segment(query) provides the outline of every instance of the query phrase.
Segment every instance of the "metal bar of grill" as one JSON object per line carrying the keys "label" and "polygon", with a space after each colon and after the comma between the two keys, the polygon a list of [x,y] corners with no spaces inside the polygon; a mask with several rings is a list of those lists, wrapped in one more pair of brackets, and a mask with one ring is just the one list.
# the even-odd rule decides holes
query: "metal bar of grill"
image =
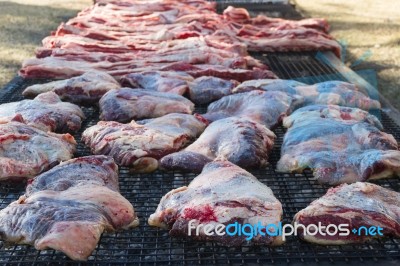
{"label": "metal bar of grill", "polygon": [[[145,221],[155,210],[161,197],[170,190],[187,184],[197,175],[188,173],[159,171],[149,174],[131,174],[126,167],[120,167],[120,192],[133,204],[141,222],[140,226],[132,230],[103,235],[98,246],[89,259],[89,264],[135,264],[140,265],[160,263],[185,265],[200,264],[208,265],[221,264],[256,264],[261,265],[270,264],[329,263],[362,263],[366,262],[397,263],[400,257],[400,240],[391,238],[373,241],[367,244],[338,246],[322,246],[306,243],[293,236],[281,247],[250,246],[234,247],[224,247],[213,243],[171,238],[166,230],[149,227]],[[306,171],[302,174],[288,174],[275,172],[275,167],[280,155],[280,148],[285,130],[279,126],[275,131],[278,139],[270,157],[271,164],[266,168],[251,171],[259,180],[271,188],[276,196],[282,203],[284,212],[283,223],[289,223],[295,214],[315,199],[325,194],[327,187],[320,185],[314,180],[311,171]],[[281,78],[302,80],[306,78],[310,83],[336,79],[345,80],[343,76],[330,66],[316,59],[314,52],[305,53],[284,53],[252,54],[257,58],[265,62]],[[71,261],[61,253],[53,250],[39,251],[29,246],[7,246],[0,240],[0,263],[12,265],[30,265],[80,264]],[[0,94],[0,103],[22,100],[21,91],[31,84],[47,82],[49,80],[25,80],[16,76]],[[87,118],[82,125],[82,130],[74,135],[78,142],[77,151],[75,157],[89,155],[90,151],[80,141],[81,134],[84,129],[97,123],[99,114],[95,107],[84,107],[83,109]],[[17,199],[24,191],[24,184],[0,184],[0,209]],[[386,132],[393,134],[396,139],[400,141],[400,127],[382,111],[381,119]],[[373,182],[400,192],[400,181],[397,177]],[[206,111],[206,106],[198,106],[195,112],[202,113]],[[251,9],[251,5],[245,7]]]}

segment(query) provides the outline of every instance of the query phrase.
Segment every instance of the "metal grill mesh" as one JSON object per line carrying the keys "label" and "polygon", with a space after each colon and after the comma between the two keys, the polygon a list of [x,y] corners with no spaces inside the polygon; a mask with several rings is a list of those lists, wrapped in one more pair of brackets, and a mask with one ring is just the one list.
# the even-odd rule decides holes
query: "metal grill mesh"
{"label": "metal grill mesh", "polygon": [[[109,234],[104,234],[98,246],[89,259],[91,263],[113,264],[118,263],[126,264],[131,263],[143,264],[162,263],[185,264],[255,264],[286,263],[369,261],[393,260],[400,256],[400,240],[390,238],[361,245],[339,246],[318,246],[302,242],[295,237],[289,238],[287,243],[280,247],[252,247],[248,246],[233,248],[224,247],[211,243],[199,243],[188,240],[170,238],[167,231],[149,227],[146,223],[147,217],[154,212],[161,197],[170,190],[188,184],[196,175],[178,172],[157,172],[150,174],[131,174],[123,166],[120,171],[120,192],[134,205],[142,224],[133,230]],[[273,171],[279,158],[284,129],[280,127],[275,130],[278,138],[270,159],[271,164],[267,169],[251,171],[259,180],[271,188],[276,196],[282,203],[284,210],[283,222],[290,222],[295,213],[326,192],[327,188],[312,180],[312,175],[309,171],[302,174],[284,174]],[[312,53],[279,53],[266,56],[259,54],[253,55],[264,60],[282,78],[299,78],[313,76],[310,82],[318,82],[330,79],[344,79],[335,70],[317,60]],[[71,262],[61,253],[52,250],[38,251],[28,246],[16,246],[6,247],[0,241],[0,263],[17,264],[62,264]],[[39,82],[45,82],[45,80],[25,80],[16,77],[4,91],[0,97],[0,102],[22,100],[21,91],[28,85]],[[12,201],[17,199],[24,191],[24,185],[2,184],[0,188],[0,208],[4,208]],[[386,131],[400,140],[400,128],[382,112],[382,121]],[[87,118],[83,125],[83,129],[95,124],[98,120],[98,111],[94,108],[83,108]],[[400,191],[400,179],[393,178],[375,182],[385,187]],[[90,155],[89,151],[80,142],[75,156]],[[203,113],[206,109],[200,106],[196,112]],[[79,140],[81,131],[74,136]]]}

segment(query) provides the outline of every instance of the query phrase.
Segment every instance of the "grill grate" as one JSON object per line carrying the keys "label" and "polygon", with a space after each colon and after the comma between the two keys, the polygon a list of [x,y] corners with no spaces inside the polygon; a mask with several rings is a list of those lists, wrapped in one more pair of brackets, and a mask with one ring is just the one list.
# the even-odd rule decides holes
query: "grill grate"
{"label": "grill grate", "polygon": [[[171,189],[188,184],[196,175],[179,172],[157,172],[150,174],[131,174],[123,166],[120,170],[120,189],[122,194],[134,205],[142,224],[133,230],[109,234],[104,234],[98,246],[89,259],[89,263],[120,264],[136,263],[141,264],[165,263],[176,264],[254,264],[272,264],[332,262],[394,261],[400,257],[400,240],[389,238],[362,245],[336,246],[317,246],[300,241],[295,237],[290,237],[285,245],[278,247],[255,247],[247,246],[230,248],[211,243],[200,243],[189,240],[169,238],[167,231],[150,227],[146,223],[146,219],[154,212],[161,197]],[[279,158],[284,129],[279,126],[275,131],[278,137],[275,147],[270,158],[271,165],[265,169],[251,171],[259,180],[270,187],[276,196],[282,203],[284,211],[283,223],[289,223],[296,212],[307,206],[311,201],[323,195],[327,189],[313,180],[311,172],[307,171],[303,174],[284,174],[273,171]],[[343,79],[343,77],[333,69],[314,58],[314,53],[278,53],[269,55],[257,54],[253,55],[262,59],[282,78],[294,78],[303,81],[306,77],[308,82],[318,82],[331,79]],[[59,264],[72,263],[63,254],[52,250],[38,251],[28,246],[16,246],[6,247],[0,241],[0,263],[17,264]],[[0,95],[0,102],[22,100],[21,92],[26,86],[47,80],[26,80],[16,77]],[[17,199],[24,191],[24,185],[2,184],[0,188],[0,208],[4,208],[12,201]],[[98,122],[98,109],[91,107],[83,107],[87,117],[80,131],[74,136],[79,141],[82,130]],[[382,112],[382,121],[387,132],[393,134],[400,141],[400,127]],[[400,179],[393,178],[374,182],[385,187],[400,191]],[[79,142],[75,156],[90,155],[89,150]],[[206,109],[200,106],[196,112],[203,113]]]}

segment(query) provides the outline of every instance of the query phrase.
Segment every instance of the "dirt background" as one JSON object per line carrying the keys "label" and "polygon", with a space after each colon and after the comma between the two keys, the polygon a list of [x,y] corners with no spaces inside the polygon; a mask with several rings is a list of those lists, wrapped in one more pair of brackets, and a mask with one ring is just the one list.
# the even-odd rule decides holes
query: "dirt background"
{"label": "dirt background", "polygon": [[[332,26],[331,33],[335,38],[348,43],[345,62],[355,70],[368,69],[375,69],[378,75],[378,89],[400,110],[400,0],[392,0],[379,1],[371,0],[295,0],[297,7],[306,15],[312,17],[326,17]],[[14,0],[8,1],[0,0],[0,88],[15,76],[23,59],[33,56],[34,48],[41,45],[41,40],[45,37],[62,22],[75,15],[78,11],[91,4],[92,0]]]}
{"label": "dirt background", "polygon": [[353,70],[374,69],[378,75],[378,90],[398,109],[400,109],[400,0],[387,0],[383,1],[369,0],[296,0],[296,5],[306,16],[315,17],[323,17],[327,19],[332,27],[330,32],[337,40],[346,42],[348,46],[345,61]]}
{"label": "dirt background", "polygon": [[15,76],[23,60],[33,56],[35,48],[41,45],[41,40],[45,37],[61,23],[76,15],[79,11],[91,4],[92,0],[18,0],[8,1],[0,0],[0,89]]}

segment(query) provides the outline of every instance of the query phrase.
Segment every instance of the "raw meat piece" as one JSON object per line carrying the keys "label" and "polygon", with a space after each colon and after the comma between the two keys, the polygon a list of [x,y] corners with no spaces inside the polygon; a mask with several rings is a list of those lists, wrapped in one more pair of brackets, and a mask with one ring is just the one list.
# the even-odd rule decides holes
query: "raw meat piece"
{"label": "raw meat piece", "polygon": [[97,104],[99,100],[107,91],[121,87],[116,80],[105,72],[98,72],[90,71],[79,76],[64,80],[56,81],[44,84],[38,84],[27,87],[22,94],[26,97],[33,97],[45,92],[52,91],[58,95],[62,100],[82,104]]}
{"label": "raw meat piece", "polygon": [[339,81],[330,81],[309,85],[304,84],[291,80],[252,80],[244,82],[233,90],[234,93],[254,90],[277,91],[282,91],[292,95],[298,95],[303,97],[304,101],[303,105],[326,104],[338,105],[343,106],[359,108],[364,110],[377,109],[381,107],[379,101],[370,98],[364,90],[350,83]]}
{"label": "raw meat piece", "polygon": [[[170,235],[188,237],[188,223],[194,219],[194,226],[210,224],[214,226],[219,223],[226,225],[237,222],[240,224],[249,224],[254,225],[258,223],[265,226],[268,224],[277,224],[281,221],[282,215],[282,208],[281,204],[275,197],[271,189],[257,180],[252,174],[229,162],[219,160],[208,163],[204,168],[201,174],[194,179],[189,185],[175,189],[167,193],[161,200],[155,213],[151,215],[148,221],[151,226],[155,226],[167,229],[170,229]],[[194,229],[189,237],[200,240],[214,241],[228,246],[241,245],[246,242],[246,237],[237,235],[232,237],[226,234],[223,236],[206,236],[202,229],[199,236],[195,235]],[[264,236],[257,235],[250,242],[251,244],[274,245],[279,245],[284,243],[280,236],[273,237],[268,235]]]}
{"label": "raw meat piece", "polygon": [[99,101],[100,113],[100,119],[108,121],[128,122],[133,119],[156,118],[171,113],[180,113],[191,114],[194,109],[194,104],[190,101],[182,96],[176,94],[140,89],[122,88],[117,90],[112,90],[106,93]]}
{"label": "raw meat piece", "polygon": [[199,104],[206,104],[219,99],[232,93],[232,89],[237,86],[239,82],[232,80],[226,80],[214,77],[207,76],[203,76],[194,80],[194,81],[189,84],[189,97],[194,103]]}
{"label": "raw meat piece", "polygon": [[101,69],[101,67],[92,63],[87,62],[73,61],[68,61],[62,58],[56,57],[48,57],[44,58],[35,58],[27,59],[22,63],[22,67],[18,74],[24,78],[35,78],[64,79],[70,78],[76,76],[82,75],[87,72],[96,71],[104,71],[110,74],[106,69]]}
{"label": "raw meat piece", "polygon": [[204,76],[211,76],[226,79],[236,80],[240,82],[248,80],[268,78],[273,79],[278,77],[271,71],[264,69],[257,68],[249,69],[238,69],[228,68],[223,66],[213,65],[200,64],[194,65],[181,62],[178,62],[162,67],[161,70],[166,71],[183,71],[196,78]]}
{"label": "raw meat piece", "polygon": [[86,260],[94,250],[103,232],[111,232],[122,229],[127,229],[137,226],[139,222],[132,206],[119,192],[117,165],[110,158],[103,156],[89,156],[70,160],[62,163],[51,170],[36,177],[34,181],[28,186],[25,194],[0,212],[0,238],[8,243],[33,245],[36,249],[41,250],[50,248],[61,251],[74,260]]}
{"label": "raw meat piece", "polygon": [[286,51],[312,51],[331,50],[340,58],[341,49],[340,45],[329,35],[324,30],[329,26],[321,20],[313,22],[311,20],[298,22],[285,20],[277,21],[266,17],[260,16],[254,19],[249,19],[247,11],[243,9],[228,7],[224,12],[224,17],[217,14],[192,14],[183,16],[177,19],[174,23],[188,23],[196,21],[206,23],[215,30],[214,35],[225,36],[229,40],[233,39],[236,42],[240,42],[246,44],[249,51],[269,52]]}
{"label": "raw meat piece", "polygon": [[[250,66],[266,67],[259,61],[249,56],[245,45],[239,43],[234,38],[228,37],[223,38],[217,35],[203,36],[196,37],[184,36],[180,39],[164,41],[158,39],[166,37],[157,36],[157,40],[152,41],[141,35],[134,35],[134,33],[130,33],[126,36],[112,41],[104,40],[100,40],[74,35],[51,36],[44,39],[44,47],[37,49],[36,54],[37,58],[42,58],[50,56],[57,57],[66,57],[70,60],[79,55],[79,58],[74,58],[93,62],[108,61],[110,62],[140,60],[147,60],[152,57],[151,61],[170,56],[180,56],[181,59],[186,58],[185,54],[189,54],[197,51],[203,55],[212,54],[218,57],[227,59],[234,58],[240,59],[248,62]],[[155,29],[155,31],[150,33],[159,35],[162,30],[166,30],[172,25],[167,25],[162,28]],[[183,25],[177,25],[178,29]],[[214,60],[210,57],[209,60]],[[145,33],[149,34],[147,30]]]}
{"label": "raw meat piece", "polygon": [[103,61],[88,61],[80,56],[47,57],[43,58],[30,59],[23,61],[23,67],[19,73],[24,77],[44,77],[41,75],[50,75],[49,78],[58,78],[69,77],[83,74],[85,72],[97,70],[98,71],[104,71],[113,76],[119,76],[130,73],[160,70],[170,64],[178,62],[193,64],[200,64],[215,65],[225,67],[222,69],[247,69],[247,58],[237,58],[227,59],[211,53],[205,54],[201,54],[198,50],[194,49],[186,54],[179,51],[172,55],[165,55],[163,58],[156,55],[142,59],[133,59],[129,61]]}
{"label": "raw meat piece", "polygon": [[[251,19],[245,9],[228,7],[222,16],[215,12],[215,5],[183,2],[141,3],[121,3],[97,4],[80,12],[77,16],[61,26],[50,36],[43,40],[43,48],[38,51],[36,59],[26,60],[19,74],[25,77],[65,78],[79,75],[92,70],[104,71],[116,78],[130,73],[146,71],[157,71],[169,64],[180,63],[223,66],[226,70],[217,69],[218,78],[232,79],[232,70],[239,68],[245,70],[266,69],[265,65],[247,54],[247,50],[256,51],[289,51],[332,50],[340,57],[340,46],[326,32],[328,26],[325,20],[311,19],[299,21],[291,21],[260,16]],[[208,76],[216,76],[211,74],[215,69],[209,70],[203,67]],[[264,77],[274,77],[273,73],[263,72]],[[244,80],[242,76],[234,80]],[[226,71],[231,77],[227,77]]]}
{"label": "raw meat piece", "polygon": [[72,158],[75,151],[76,143],[74,138],[69,134],[59,134],[43,131],[20,122],[18,121],[23,121],[21,116],[17,115],[13,121],[6,123],[0,125],[0,181],[7,180],[22,180],[32,178],[41,173],[53,167],[62,161],[68,160]]}
{"label": "raw meat piece", "polygon": [[[84,54],[84,57],[68,53],[62,54],[62,57],[70,61],[84,61],[98,63],[105,61],[100,59],[104,57],[108,59],[106,63],[114,63],[114,65],[131,65],[142,66],[154,63],[164,63],[183,62],[197,64],[201,64],[222,65],[227,67],[238,68],[256,67],[265,68],[264,64],[250,56],[248,56],[247,51],[238,50],[214,48],[204,37],[193,37],[181,40],[175,40],[153,44],[152,43],[138,44],[136,40],[120,40],[116,41],[108,40],[101,41],[74,35],[66,35],[64,36],[52,36],[46,37],[43,41],[44,48],[61,48],[61,51],[66,50],[76,50]],[[123,58],[123,60],[111,60],[115,53],[118,58]],[[48,49],[46,53],[41,52],[41,55],[49,55]],[[228,47],[228,44],[223,45]]]}
{"label": "raw meat piece", "polygon": [[273,147],[275,138],[275,134],[263,125],[242,118],[230,117],[231,118],[222,119],[212,123],[208,126],[204,132],[197,140],[182,151],[165,156],[160,161],[161,166],[166,169],[177,169],[195,172],[200,172],[205,164],[213,160],[219,156],[243,168],[249,168],[262,167],[268,165],[268,156]]}
{"label": "raw meat piece", "polygon": [[61,132],[61,133],[68,132],[73,132],[80,129],[82,121],[85,117],[84,114],[80,108],[74,104],[62,102],[58,96],[58,95],[53,92],[48,92],[37,96],[34,100],[24,100],[16,102],[6,103],[0,105],[0,122],[11,121],[17,114],[21,115],[25,123],[30,126],[46,131]]}
{"label": "raw meat piece", "polygon": [[191,140],[194,139],[201,134],[204,130],[208,123],[201,115],[195,114],[194,116],[190,115],[176,113],[173,113],[157,118],[142,120],[135,122],[140,125],[144,125],[146,128],[150,128],[154,130],[159,130],[159,131],[172,136],[174,135],[178,136],[182,135]]}
{"label": "raw meat piece", "polygon": [[137,73],[151,71],[176,71],[185,72],[194,77],[209,76],[219,77],[225,79],[234,79],[240,81],[263,78],[276,78],[275,74],[269,70],[257,68],[249,69],[237,69],[224,66],[204,64],[197,64],[195,65],[184,62],[172,63],[155,63],[139,66],[106,62],[102,62],[73,61],[69,61],[62,57],[48,57],[37,59],[28,59],[23,62],[23,66],[19,73],[23,78],[68,78],[83,74],[90,71],[103,71],[117,78],[132,73]]}
{"label": "raw meat piece", "polygon": [[244,23],[249,24],[261,26],[271,28],[280,28],[278,29],[287,28],[295,28],[300,27],[311,28],[325,32],[328,32],[329,28],[329,25],[325,19],[317,18],[312,18],[297,20],[287,20],[285,19],[268,17],[264,15],[259,15],[255,18],[251,18],[247,10],[243,8],[237,8],[230,6],[225,9],[223,13],[225,18],[242,24]]}
{"label": "raw meat piece", "polygon": [[248,24],[245,24],[236,33],[237,36],[236,41],[241,42],[247,45],[249,51],[256,52],[283,52],[318,51],[333,51],[336,56],[340,58],[341,54],[341,47],[339,43],[326,34],[314,29],[308,28],[283,29],[279,30],[253,26]]}
{"label": "raw meat piece", "polygon": [[251,19],[251,24],[259,26],[280,29],[294,29],[299,27],[310,28],[324,32],[328,33],[330,27],[326,20],[322,18],[310,18],[298,20],[294,21],[295,20],[287,20],[279,18],[275,18],[267,17],[262,15],[258,15],[257,17]]}
{"label": "raw meat piece", "polygon": [[188,92],[191,100],[196,103],[203,104],[219,99],[224,96],[231,94],[230,91],[240,83],[234,80],[226,80],[219,78],[207,76],[200,77],[196,79],[184,72],[168,71],[152,71],[154,72],[132,73],[120,78],[121,85],[134,88],[140,88],[157,91],[173,93],[183,95]]}
{"label": "raw meat piece", "polygon": [[296,99],[282,92],[276,91],[267,92],[258,90],[226,96],[215,102],[211,103],[208,107],[207,112],[204,116],[207,120],[214,121],[229,117],[238,117],[245,118],[264,125],[270,128],[272,128],[279,124],[285,116],[289,114],[293,107],[297,105],[302,100],[298,98]]}
{"label": "raw meat piece", "polygon": [[106,26],[110,26],[115,25],[121,28],[126,27],[133,27],[157,25],[163,24],[167,24],[171,23],[176,20],[179,14],[179,10],[170,8],[166,10],[160,11],[156,11],[148,14],[144,14],[141,16],[134,16],[125,18],[120,16],[115,10],[111,10],[104,14],[96,14],[96,10],[92,8],[91,12],[81,13],[76,17],[69,20],[67,24],[75,25],[79,25],[85,27],[95,27],[96,23],[91,23],[94,21],[103,22]]}
{"label": "raw meat piece", "polygon": [[[344,224],[348,224],[349,236],[341,236],[338,234],[331,236],[327,234],[324,236],[318,233],[314,236],[310,235],[306,235],[300,230],[299,235],[303,240],[314,243],[325,245],[336,245],[356,243],[362,243],[375,238],[379,238],[378,231],[376,236],[366,235],[364,230],[358,229],[362,226],[369,228],[373,226],[382,228],[381,233],[386,236],[400,237],[400,210],[399,206],[400,198],[400,193],[384,188],[374,184],[362,182],[358,182],[350,185],[345,184],[331,189],[322,197],[314,201],[306,208],[297,213],[294,218],[294,222],[306,226],[320,222],[323,226]],[[361,235],[354,234],[351,230],[355,229],[360,231]],[[335,231],[331,228],[330,232]]]}
{"label": "raw meat piece", "polygon": [[155,2],[143,1],[139,3],[135,1],[123,2],[114,1],[105,5],[103,0],[101,4],[95,5],[79,13],[77,17],[70,20],[68,23],[80,25],[87,27],[95,27],[97,24],[102,22],[106,25],[116,25],[122,28],[126,25],[148,26],[151,25],[168,24],[173,22],[178,18],[183,15],[195,13],[210,13],[215,12],[215,3],[210,2],[202,3],[205,1],[196,1],[193,3],[186,1],[159,1]]}
{"label": "raw meat piece", "polygon": [[318,117],[332,119],[341,121],[342,120],[350,120],[364,122],[368,123],[376,127],[382,131],[383,127],[381,123],[377,117],[363,110],[357,108],[343,107],[336,105],[310,105],[299,109],[294,112],[289,116],[283,119],[283,123],[284,127],[288,128],[297,123]]}
{"label": "raw meat piece", "polygon": [[[128,17],[136,15],[133,14],[138,13],[141,17],[143,14],[143,12],[149,12],[150,14],[155,11],[164,11],[172,9],[177,9],[183,12],[190,12],[194,10],[202,10],[206,12],[216,12],[216,3],[207,1],[197,0],[188,0],[184,1],[178,0],[160,0],[154,1],[130,0],[126,1],[112,0],[96,0],[96,5],[90,8],[94,8],[97,6],[104,8],[108,8],[114,11],[114,10],[131,11],[126,13]],[[87,10],[80,12],[80,15],[92,10],[92,9]]]}
{"label": "raw meat piece", "polygon": [[371,99],[365,91],[353,84],[345,82],[339,81],[329,81],[325,82],[319,83],[313,85],[297,86],[296,89],[297,93],[305,98],[305,104],[333,104],[343,106],[359,108],[364,110],[379,109],[381,106],[378,100]]}
{"label": "raw meat piece", "polygon": [[[201,64],[220,65],[232,68],[240,68],[245,69],[249,67],[257,67],[262,68],[265,66],[248,56],[241,56],[234,53],[218,54],[210,48],[204,48],[200,50],[199,48],[187,48],[174,51],[169,51],[162,53],[162,50],[145,52],[145,51],[134,53],[128,48],[123,49],[119,47],[108,48],[106,51],[105,48],[92,49],[84,48],[77,46],[79,47],[67,47],[67,49],[74,49],[81,52],[77,55],[73,54],[64,54],[61,56],[56,56],[60,59],[63,59],[67,61],[73,61],[84,62],[99,66],[102,70],[111,69],[117,69],[122,67],[129,68],[135,67],[136,68],[142,67],[153,64],[166,63],[184,62],[192,64]],[[46,57],[35,60],[39,62],[45,62],[47,57]],[[89,48],[93,46],[88,44]],[[29,60],[25,62],[29,64]],[[65,49],[66,48],[62,48],[61,51]],[[101,59],[106,58],[106,60]]]}
{"label": "raw meat piece", "polygon": [[281,91],[291,95],[298,94],[295,87],[302,86],[307,86],[306,84],[296,81],[292,80],[274,79],[255,79],[253,80],[249,80],[245,81],[233,89],[232,93],[237,93],[246,92],[254,90],[275,91]]}
{"label": "raw meat piece", "polygon": [[121,84],[126,87],[139,88],[156,91],[173,93],[177,94],[182,95],[186,93],[188,89],[188,82],[193,81],[193,77],[183,72],[165,71],[151,71],[153,72],[132,73],[125,76],[120,80]]}
{"label": "raw meat piece", "polygon": [[90,147],[94,154],[102,154],[112,156],[118,164],[131,167],[134,172],[152,172],[158,168],[158,160],[167,154],[175,152],[183,148],[192,140],[202,133],[208,123],[200,116],[195,116],[184,114],[169,114],[162,117],[145,121],[143,126],[133,121],[128,124],[123,124],[116,122],[106,122],[100,121],[98,124],[87,129],[83,132],[82,139],[85,144]]}
{"label": "raw meat piece", "polygon": [[115,26],[106,26],[103,24],[96,24],[96,27],[90,28],[85,28],[78,25],[69,25],[62,23],[54,34],[54,36],[75,35],[83,36],[84,37],[99,40],[116,40],[121,39],[123,42],[125,38],[130,41],[136,40],[139,44],[143,43],[156,42],[190,38],[203,36],[208,38],[215,30],[211,28],[206,27],[207,25],[194,20],[193,22],[185,24],[177,24],[155,25],[142,28],[131,29],[127,28],[123,31],[119,28]]}
{"label": "raw meat piece", "polygon": [[245,24],[250,23],[251,19],[249,12],[244,8],[237,8],[232,6],[228,6],[223,12],[224,18],[228,20],[236,22],[240,24]]}
{"label": "raw meat piece", "polygon": [[[92,186],[102,186],[117,192],[119,191],[118,168],[113,159],[109,157],[101,155],[93,155],[91,156],[79,157],[61,163],[52,169],[38,176],[27,186],[25,194],[28,197],[40,191],[64,191],[74,187],[91,185]],[[82,174],[76,174],[78,173],[84,173]]]}
{"label": "raw meat piece", "polygon": [[310,118],[310,119],[298,122],[288,129],[283,142],[281,153],[282,156],[277,165],[277,170],[283,172],[300,172],[306,168],[312,169],[315,177],[321,184],[335,185],[343,183],[350,183],[375,179],[386,178],[391,176],[400,174],[400,153],[397,142],[392,135],[382,132],[371,124],[349,120],[337,121],[339,120],[324,118]]}

